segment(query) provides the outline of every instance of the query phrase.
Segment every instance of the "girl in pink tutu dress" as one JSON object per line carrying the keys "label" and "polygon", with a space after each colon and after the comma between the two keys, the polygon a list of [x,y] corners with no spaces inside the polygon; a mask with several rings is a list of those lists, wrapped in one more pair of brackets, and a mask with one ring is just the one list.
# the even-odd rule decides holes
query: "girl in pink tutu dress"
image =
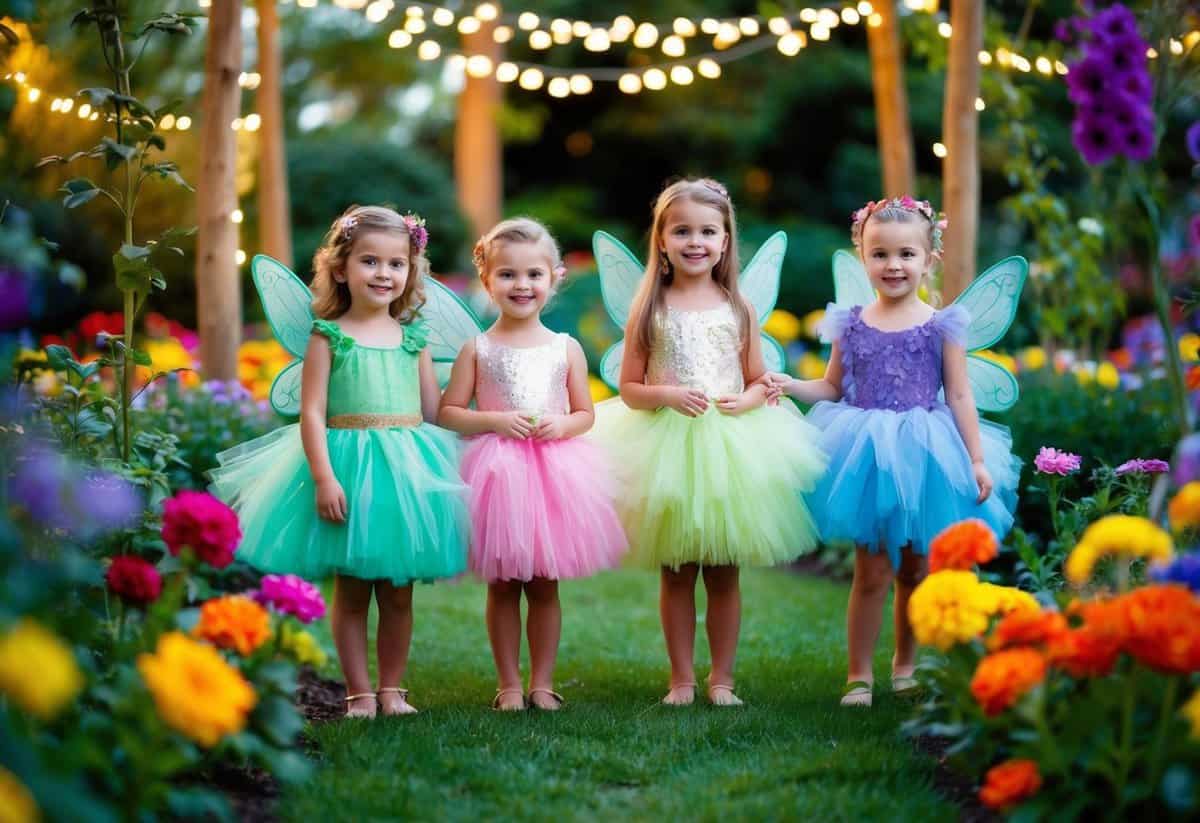
{"label": "girl in pink tutu dress", "polygon": [[[470,488],[470,510],[473,532],[468,567],[488,583],[486,618],[499,684],[493,708],[517,711],[528,706],[555,711],[564,701],[553,689],[553,675],[561,627],[558,580],[589,575],[617,564],[628,545],[612,503],[614,491],[604,457],[597,447],[579,436],[590,430],[594,418],[585,356],[579,343],[566,334],[556,334],[542,325],[540,313],[564,272],[557,243],[539,222],[524,218],[502,221],[475,244],[474,259],[484,285],[501,312],[493,327],[464,345],[455,362],[438,417],[439,425],[469,437],[461,471]],[[528,699],[523,692],[519,667],[521,634],[520,603],[523,591],[528,602],[528,631],[531,665]]]}

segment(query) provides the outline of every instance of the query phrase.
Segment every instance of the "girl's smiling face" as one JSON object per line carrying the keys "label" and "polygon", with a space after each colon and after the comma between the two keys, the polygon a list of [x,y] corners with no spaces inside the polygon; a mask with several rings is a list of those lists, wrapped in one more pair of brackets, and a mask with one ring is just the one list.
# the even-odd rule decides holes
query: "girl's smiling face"
{"label": "girl's smiling face", "polygon": [[539,314],[552,293],[554,275],[554,262],[550,253],[542,244],[531,242],[496,242],[489,255],[489,265],[484,284],[502,314],[515,319],[525,319]]}
{"label": "girl's smiling face", "polygon": [[715,208],[684,197],[672,204],[664,215],[659,243],[660,251],[666,255],[673,272],[684,277],[708,276],[724,254],[728,243],[728,234],[725,229],[723,214]]}
{"label": "girl's smiling face", "polygon": [[355,306],[386,309],[403,294],[409,275],[409,238],[407,233],[383,231],[368,231],[355,238],[344,268],[334,278],[346,284],[351,296],[351,304]]}
{"label": "girl's smiling face", "polygon": [[863,259],[871,284],[882,298],[897,301],[915,294],[921,283],[932,267],[933,258],[929,245],[929,226],[922,220],[907,222],[883,222],[869,219],[863,230],[862,253]]}

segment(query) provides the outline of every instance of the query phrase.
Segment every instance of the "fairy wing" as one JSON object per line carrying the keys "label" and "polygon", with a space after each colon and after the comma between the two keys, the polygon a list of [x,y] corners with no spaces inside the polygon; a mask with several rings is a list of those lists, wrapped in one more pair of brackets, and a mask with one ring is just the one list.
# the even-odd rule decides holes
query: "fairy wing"
{"label": "fairy wing", "polygon": [[[611,234],[599,230],[593,233],[593,251],[600,278],[602,298],[609,317],[623,331],[628,321],[630,310],[644,272],[644,266],[627,247]],[[600,376],[614,390],[619,389],[619,376],[625,341],[619,340],[606,351],[601,361]]]}
{"label": "fairy wing", "polygon": [[269,397],[270,403],[277,413],[286,417],[298,417],[300,413],[301,383],[303,359],[298,359],[293,361],[277,375],[270,388]]}
{"label": "fairy wing", "polygon": [[974,354],[967,354],[967,376],[977,408],[983,411],[1001,412],[1011,408],[1016,402],[1019,396],[1019,387],[1015,376],[1002,365]]}
{"label": "fairy wing", "polygon": [[440,385],[444,388],[448,382],[452,366],[462,346],[481,332],[482,326],[476,315],[454,292],[434,278],[430,277],[425,280],[425,302],[421,309],[421,314],[429,326],[428,344]]}
{"label": "fairy wing", "polygon": [[311,332],[314,317],[312,309],[312,293],[303,281],[281,262],[267,255],[259,254],[253,258],[251,265],[251,277],[262,301],[268,322],[274,335],[289,353],[301,359],[305,352]]}
{"label": "fairy wing", "polygon": [[[755,309],[757,323],[761,326],[775,307],[779,291],[781,272],[787,249],[787,237],[785,232],[777,231],[764,242],[744,268],[739,278],[739,290]],[[761,335],[764,363],[767,371],[783,371],[786,367],[786,355],[781,345],[769,335],[762,331]]]}
{"label": "fairy wing", "polygon": [[[987,269],[954,301],[968,310],[971,320],[967,328],[966,346],[968,353],[995,345],[1010,327],[1015,317],[1021,292],[1028,273],[1028,263],[1023,257],[1013,256],[1000,261]],[[1019,396],[1018,383],[1014,375],[1003,365],[969,353],[967,365],[968,377],[977,408],[986,411],[1003,411],[1013,407]]]}
{"label": "fairy wing", "polygon": [[859,258],[844,250],[836,250],[833,256],[832,263],[836,305],[846,309],[856,306],[865,306],[875,301],[876,297],[865,268]]}

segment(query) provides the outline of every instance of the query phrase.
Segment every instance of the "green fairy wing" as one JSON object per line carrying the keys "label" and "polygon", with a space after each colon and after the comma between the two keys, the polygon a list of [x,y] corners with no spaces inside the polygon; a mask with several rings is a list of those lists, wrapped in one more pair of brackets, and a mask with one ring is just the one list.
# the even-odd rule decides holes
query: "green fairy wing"
{"label": "green fairy wing", "polygon": [[977,408],[986,411],[1004,411],[1013,406],[1019,395],[1018,383],[1014,375],[1003,365],[970,353],[992,346],[1004,336],[1015,318],[1021,292],[1028,273],[1028,263],[1023,257],[1013,256],[1002,260],[985,270],[953,303],[967,309],[971,319],[968,327],[966,340],[968,377]]}
{"label": "green fairy wing", "polygon": [[[777,231],[766,240],[743,269],[739,279],[739,290],[754,308],[757,322],[760,328],[774,308],[778,297],[782,265],[786,256],[787,236],[783,231]],[[764,332],[760,332],[764,362],[768,371],[783,371],[786,367],[786,355],[782,346],[772,337]]]}
{"label": "green fairy wing", "polygon": [[251,263],[252,280],[263,304],[267,319],[274,335],[288,352],[298,359],[289,364],[275,379],[270,390],[270,402],[276,412],[286,417],[297,417],[300,410],[300,379],[302,359],[308,344],[314,318],[312,310],[312,295],[307,285],[284,264],[267,255],[259,254],[254,257]]}
{"label": "green fairy wing", "polygon": [[856,255],[844,250],[836,250],[832,259],[833,278],[835,291],[835,305],[847,309],[857,306],[865,306],[875,301],[876,296],[862,262]]}
{"label": "green fairy wing", "polygon": [[473,311],[451,290],[432,276],[425,280],[426,300],[419,313],[429,326],[428,345],[438,377],[439,384],[444,388],[448,382],[452,366],[463,345],[482,331],[482,325]]}
{"label": "green fairy wing", "polygon": [[[602,298],[608,315],[623,333],[628,321],[630,310],[645,270],[644,266],[632,252],[620,241],[609,233],[599,230],[593,233],[593,251],[600,278]],[[605,352],[600,365],[600,377],[614,390],[619,390],[619,377],[625,341],[619,340]]]}

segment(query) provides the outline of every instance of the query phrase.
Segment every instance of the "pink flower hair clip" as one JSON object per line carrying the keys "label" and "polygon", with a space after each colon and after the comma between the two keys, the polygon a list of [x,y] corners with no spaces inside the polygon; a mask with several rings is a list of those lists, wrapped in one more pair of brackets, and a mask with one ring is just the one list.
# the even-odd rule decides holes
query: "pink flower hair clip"
{"label": "pink flower hair clip", "polygon": [[486,263],[484,251],[484,245],[482,241],[477,242],[472,252],[472,261],[479,274],[483,275]]}
{"label": "pink flower hair clip", "polygon": [[408,213],[402,218],[408,230],[410,240],[416,247],[418,253],[422,253],[427,246],[429,238],[428,232],[424,218],[412,213]]}
{"label": "pink flower hair clip", "polygon": [[352,238],[353,232],[357,224],[358,220],[356,216],[346,216],[341,219],[339,229],[339,236],[342,241],[348,241]]}
{"label": "pink flower hair clip", "polygon": [[933,254],[940,257],[943,250],[943,234],[948,225],[945,215],[935,211],[929,201],[925,200],[918,201],[908,195],[900,197],[870,201],[865,205],[852,213],[852,240],[856,248],[861,248],[863,227],[871,215],[887,208],[893,208],[919,214],[929,221],[932,227],[931,240]]}

